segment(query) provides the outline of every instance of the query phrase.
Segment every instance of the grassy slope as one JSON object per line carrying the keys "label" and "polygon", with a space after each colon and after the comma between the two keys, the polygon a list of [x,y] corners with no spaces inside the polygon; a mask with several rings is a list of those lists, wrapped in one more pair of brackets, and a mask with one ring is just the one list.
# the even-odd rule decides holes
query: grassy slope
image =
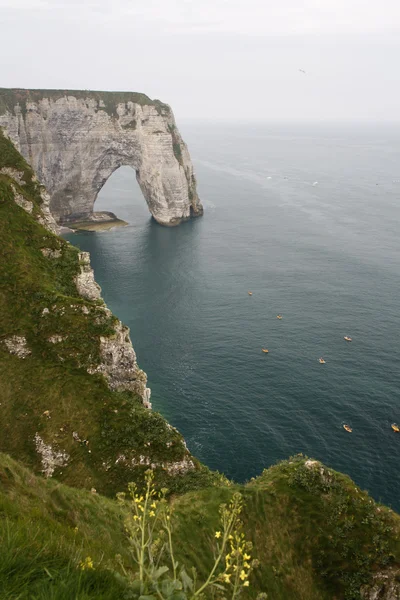
{"label": "grassy slope", "polygon": [[146,95],[142,93],[132,92],[112,92],[88,90],[64,90],[32,89],[31,90],[16,88],[0,88],[0,115],[7,111],[14,113],[14,108],[16,104],[20,105],[22,112],[26,112],[26,102],[36,102],[44,98],[48,98],[55,101],[65,96],[73,96],[79,99],[93,99],[98,102],[102,101],[104,105],[103,109],[109,114],[116,115],[115,111],[117,103],[125,103],[130,101],[142,105],[150,105],[155,106],[158,112],[167,112],[171,111],[167,105],[158,100],[152,100]]}
{"label": "grassy slope", "polygon": [[[204,575],[211,562],[214,543],[214,532],[218,528],[218,508],[221,503],[228,501],[234,490],[241,489],[247,505],[244,516],[246,536],[254,542],[253,556],[260,560],[261,565],[254,575],[247,597],[254,598],[261,591],[266,592],[270,600],[300,600],[357,599],[360,585],[367,581],[373,570],[389,564],[398,565],[400,560],[399,536],[400,520],[393,512],[376,504],[345,476],[329,470],[328,480],[321,479],[318,471],[304,467],[304,459],[300,458],[273,467],[246,486],[223,486],[188,493],[175,498],[175,537],[179,560],[187,566],[196,566],[200,575]],[[118,598],[121,590],[109,571],[119,571],[118,553],[128,571],[131,564],[123,531],[123,510],[112,500],[35,476],[6,456],[0,454],[0,539],[2,558],[0,566],[0,585],[9,600],[29,598],[23,594],[23,589],[36,590],[38,600],[52,598],[69,598],[62,590],[77,592],[80,574],[77,565],[88,555],[94,560],[95,572],[80,582],[80,598]],[[49,594],[54,588],[58,595]]]}
{"label": "grassy slope", "polygon": [[[322,600],[335,598],[358,599],[361,585],[367,583],[373,573],[389,566],[400,567],[400,517],[384,506],[377,504],[345,475],[329,470],[318,463],[309,469],[301,455],[269,469],[242,489],[246,505],[244,520],[246,532],[255,545],[253,553],[262,563],[253,580],[256,591],[265,591],[272,600]],[[217,528],[216,510],[219,503],[225,501],[230,490],[220,489],[209,494],[207,490],[191,493],[178,499],[175,505],[181,523],[177,533],[187,541],[186,559],[198,565],[209,554],[211,539],[204,536],[205,524],[212,522],[212,529]],[[320,468],[325,471],[321,477]]]}
{"label": "grassy slope", "polygon": [[[115,317],[109,317],[102,311],[101,302],[89,302],[78,296],[72,279],[79,269],[77,249],[47,231],[14,202],[12,186],[34,205],[34,213],[40,211],[40,186],[33,180],[30,168],[0,130],[0,167],[13,167],[23,174],[25,185],[20,185],[7,175],[0,175],[0,334],[0,451],[7,452],[37,472],[41,467],[34,441],[36,432],[53,447],[70,453],[71,461],[69,467],[56,469],[55,476],[71,485],[93,487],[104,493],[112,494],[124,487],[129,480],[141,479],[145,466],[129,470],[114,460],[122,453],[129,457],[148,456],[153,461],[180,461],[186,454],[181,435],[170,427],[158,413],[147,411],[133,394],[110,392],[102,375],[88,375],[86,368],[99,364],[99,335],[112,335]],[[173,480],[160,468],[158,474],[160,480],[165,480],[172,489],[185,488],[209,483],[211,475],[208,470],[197,464],[199,471],[186,477],[178,476]],[[23,360],[9,353],[2,341],[13,335],[24,335],[32,354]],[[61,251],[60,258],[45,258],[40,248],[50,248]],[[89,446],[75,441],[71,435],[75,430],[82,439],[89,439]],[[51,335],[66,336],[61,343],[54,344],[47,341]],[[49,309],[49,313],[43,316],[43,309]],[[44,415],[44,411],[50,411],[50,418]]]}

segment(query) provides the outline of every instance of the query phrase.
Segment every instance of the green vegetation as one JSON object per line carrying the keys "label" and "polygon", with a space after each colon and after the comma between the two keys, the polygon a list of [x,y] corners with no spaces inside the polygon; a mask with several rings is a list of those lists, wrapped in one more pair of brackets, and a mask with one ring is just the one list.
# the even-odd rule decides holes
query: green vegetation
{"label": "green vegetation", "polygon": [[25,115],[27,109],[26,102],[36,102],[45,97],[55,101],[65,96],[73,96],[79,99],[85,99],[94,100],[99,103],[103,103],[102,109],[111,115],[116,115],[116,108],[118,103],[124,103],[131,102],[142,105],[149,105],[154,106],[159,114],[169,114],[170,110],[169,106],[163,103],[159,100],[152,100],[145,94],[134,92],[116,92],[85,90],[55,90],[39,89],[31,90],[15,88],[0,88],[0,115],[7,111],[14,113],[14,106],[19,103],[22,111]]}
{"label": "green vegetation", "polygon": [[182,154],[181,147],[179,142],[173,142],[173,151],[176,158],[180,164],[183,164],[182,159]]}
{"label": "green vegetation", "polygon": [[136,566],[136,571],[131,585],[133,598],[145,598],[149,600],[194,600],[211,594],[213,598],[223,598],[228,595],[234,600],[249,586],[249,578],[255,563],[250,563],[252,543],[245,540],[240,517],[243,507],[241,493],[235,493],[228,505],[224,504],[220,505],[220,527],[214,538],[215,544],[213,562],[209,571],[199,580],[196,568],[192,568],[189,575],[186,568],[177,559],[178,546],[174,535],[173,512],[166,498],[166,490],[157,491],[154,486],[154,474],[150,469],[146,474],[146,484],[143,492],[134,484],[129,485],[130,499],[126,500],[126,495],[122,493],[118,495],[118,500],[127,511],[128,515],[125,520],[125,526],[128,533],[132,559]]}
{"label": "green vegetation", "polygon": [[[259,593],[266,593],[271,600],[360,600],[360,585],[369,581],[373,573],[392,567],[394,576],[400,573],[400,518],[390,510],[374,502],[347,477],[328,469],[319,463],[308,463],[300,456],[276,465],[245,486],[223,485],[175,496],[161,519],[171,513],[173,550],[178,572],[182,569],[192,578],[191,566],[196,568],[197,588],[205,582],[222,547],[223,531],[218,507],[231,503],[235,493],[240,492],[243,504],[240,516],[246,538],[252,541],[252,551],[246,550],[259,564],[249,578],[249,587],[243,590],[242,598],[256,598]],[[5,455],[0,455],[0,587],[8,600],[33,598],[27,594],[34,589],[39,599],[74,598],[71,590],[79,590],[78,598],[124,598],[123,591],[138,577],[139,569],[132,555],[136,546],[132,541],[132,516],[139,513],[132,507],[87,491],[70,488],[55,481],[36,477]],[[171,578],[173,569],[167,544],[161,564],[170,568],[166,575]],[[81,569],[89,557],[94,568]],[[140,497],[140,489],[132,488],[132,492]],[[129,519],[128,534],[123,524]],[[220,576],[226,565],[221,565]]]}
{"label": "green vegetation", "polygon": [[173,150],[175,157],[179,163],[183,166],[183,162],[181,145],[180,142],[175,125],[171,124],[168,124],[168,128],[170,133],[171,133],[172,140]]}

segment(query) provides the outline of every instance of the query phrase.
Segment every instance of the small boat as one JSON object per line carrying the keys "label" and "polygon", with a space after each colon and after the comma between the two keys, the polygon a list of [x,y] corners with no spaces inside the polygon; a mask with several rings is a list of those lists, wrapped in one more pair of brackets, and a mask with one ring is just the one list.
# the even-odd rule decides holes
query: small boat
{"label": "small boat", "polygon": [[392,428],[394,432],[400,432],[400,427],[396,424],[394,422],[391,426],[391,428]]}
{"label": "small boat", "polygon": [[280,320],[282,319],[282,315],[277,315],[277,317],[276,318]]}
{"label": "small boat", "polygon": [[248,291],[248,295],[251,296],[252,296],[253,293],[250,291]]}
{"label": "small boat", "polygon": [[349,425],[345,424],[343,424],[343,427],[347,432],[351,433],[353,431],[351,427]]}
{"label": "small boat", "polygon": [[352,340],[352,338],[348,336],[344,336],[344,340],[349,341],[347,342],[351,342]]}
{"label": "small boat", "polygon": [[262,348],[262,352],[264,353],[268,353],[270,351],[268,349]]}
{"label": "small boat", "polygon": [[318,359],[320,364],[325,364],[326,362],[322,357]]}

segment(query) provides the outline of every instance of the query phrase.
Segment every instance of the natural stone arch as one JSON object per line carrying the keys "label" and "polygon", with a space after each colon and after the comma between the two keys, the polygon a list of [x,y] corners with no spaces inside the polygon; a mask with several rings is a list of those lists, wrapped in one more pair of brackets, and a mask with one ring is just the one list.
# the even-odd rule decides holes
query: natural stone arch
{"label": "natural stone arch", "polygon": [[174,225],[192,216],[201,215],[203,210],[196,189],[196,182],[188,150],[177,129],[172,111],[167,105],[154,101],[141,94],[75,91],[67,92],[23,90],[7,90],[11,96],[5,106],[0,105],[0,124],[33,167],[39,179],[46,185],[51,197],[50,208],[58,223],[67,223],[74,220],[89,219],[93,214],[93,207],[99,192],[112,173],[121,166],[131,166],[135,170],[138,182],[151,213],[158,222],[165,225]]}

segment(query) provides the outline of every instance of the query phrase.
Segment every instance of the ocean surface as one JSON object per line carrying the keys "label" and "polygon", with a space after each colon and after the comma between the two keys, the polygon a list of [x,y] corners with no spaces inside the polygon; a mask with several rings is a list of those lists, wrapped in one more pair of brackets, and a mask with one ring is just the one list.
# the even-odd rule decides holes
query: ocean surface
{"label": "ocean surface", "polygon": [[[346,473],[376,498],[400,510],[400,435],[392,432],[391,423],[400,421],[400,126],[348,124],[265,124],[186,122],[178,124],[191,153],[198,180],[198,189],[205,208],[204,217],[173,228],[165,228],[152,221],[132,169],[123,166],[113,174],[100,193],[94,209],[113,211],[131,225],[107,232],[71,234],[66,238],[91,254],[96,277],[108,306],[129,326],[140,366],[148,373],[154,407],[182,432],[191,451],[204,463],[238,481],[246,481],[277,461],[300,451]],[[342,428],[345,422],[353,428],[351,435]],[[354,338],[350,344],[343,340],[345,334]]]}

